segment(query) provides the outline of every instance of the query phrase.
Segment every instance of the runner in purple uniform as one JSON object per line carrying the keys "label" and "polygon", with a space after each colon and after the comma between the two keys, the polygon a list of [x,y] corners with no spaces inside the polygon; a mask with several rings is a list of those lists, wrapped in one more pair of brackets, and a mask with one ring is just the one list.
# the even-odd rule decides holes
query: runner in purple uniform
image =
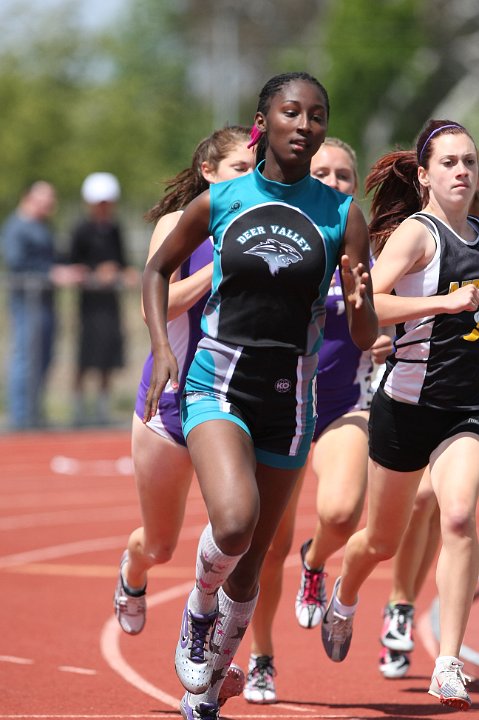
{"label": "runner in purple uniform", "polygon": [[[146,425],[142,421],[146,395],[150,381],[152,358],[151,352],[146,360],[139,386],[132,427],[132,453],[143,524],[131,533],[122,559],[114,600],[115,613],[123,630],[132,635],[140,633],[146,621],[146,587],[148,570],[155,565],[167,562],[175,549],[183,520],[186,501],[193,473],[193,468],[181,429],[179,410],[180,392],[174,393],[165,388],[156,413]],[[148,258],[152,256],[178,221],[184,207],[212,183],[231,179],[251,171],[254,164],[254,153],[248,148],[249,132],[245,127],[233,126],[216,131],[197,146],[191,166],[180,173],[169,183],[166,194],[146,215],[146,220],[156,223],[150,246]],[[206,239],[181,266],[172,277],[168,309],[168,335],[178,360],[180,389],[184,386],[187,372],[201,335],[200,319],[211,285],[213,247],[210,239]],[[224,683],[222,698],[241,692],[243,681],[242,673],[233,667],[229,676],[230,684]]]}
{"label": "runner in purple uniform", "polygon": [[[199,300],[177,317],[169,321],[169,334],[170,342],[178,359],[180,370],[179,386],[184,387],[187,372],[192,360],[199,340],[202,336],[200,328],[200,320],[206,299],[207,294],[203,293]],[[181,429],[180,410],[180,403],[181,393],[164,390],[155,416],[147,426],[163,437],[186,448],[186,443]],[[181,266],[178,282],[194,277],[198,284],[198,292],[202,292],[204,288],[211,284],[211,265],[213,258],[213,247],[209,237]],[[149,385],[153,361],[152,353],[150,352],[144,366],[138,390],[135,409],[136,416],[141,419],[143,414],[144,406]],[[206,266],[210,266],[200,276],[196,274]],[[170,298],[174,296],[172,291]]]}
{"label": "runner in purple uniform", "polygon": [[[336,270],[326,301],[326,321],[323,344],[320,351],[317,380],[317,417],[312,454],[313,468],[318,478],[318,526],[314,540],[306,542],[302,550],[302,561],[307,550],[311,555],[309,568],[304,567],[302,582],[296,603],[296,613],[301,626],[312,627],[319,623],[326,598],[323,583],[323,564],[332,553],[344,544],[358,522],[362,507],[366,482],[367,446],[367,414],[372,395],[371,382],[375,363],[381,364],[392,349],[390,336],[380,335],[370,351],[362,352],[350,339],[338,270]],[[281,594],[283,564],[291,548],[297,504],[302,482],[298,482],[263,566],[259,599],[252,622],[253,634],[246,687],[244,691],[245,699],[253,703],[274,703],[276,699],[273,635],[273,623]],[[359,185],[355,153],[349,145],[335,138],[326,138],[311,162],[311,174],[326,184],[346,194],[354,195]],[[347,456],[337,450],[338,446],[350,448]],[[358,471],[362,463],[365,472]]]}

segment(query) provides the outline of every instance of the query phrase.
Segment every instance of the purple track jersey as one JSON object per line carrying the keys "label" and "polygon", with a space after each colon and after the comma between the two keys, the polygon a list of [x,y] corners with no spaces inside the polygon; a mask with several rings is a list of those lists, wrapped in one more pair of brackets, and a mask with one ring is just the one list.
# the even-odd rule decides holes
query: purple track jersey
{"label": "purple track jersey", "polygon": [[[181,427],[180,410],[180,403],[185,383],[187,373],[202,334],[200,327],[200,319],[209,293],[207,293],[186,312],[168,323],[168,335],[172,350],[178,362],[179,374],[179,387],[177,392],[164,391],[161,396],[157,413],[146,425],[159,434],[180,444],[186,446]],[[211,240],[207,238],[181,266],[181,279],[185,279],[211,262],[213,258],[213,248]],[[146,395],[149,387],[153,362],[151,351],[145,362],[138,390],[135,411],[139,418],[143,418]]]}
{"label": "purple track jersey", "polygon": [[315,441],[326,427],[339,417],[353,410],[369,410],[373,394],[371,386],[371,378],[373,367],[370,350],[363,352],[352,342],[349,332],[339,270],[337,269],[325,303],[326,311],[326,319],[323,344],[319,353],[317,381],[317,419],[314,437]]}

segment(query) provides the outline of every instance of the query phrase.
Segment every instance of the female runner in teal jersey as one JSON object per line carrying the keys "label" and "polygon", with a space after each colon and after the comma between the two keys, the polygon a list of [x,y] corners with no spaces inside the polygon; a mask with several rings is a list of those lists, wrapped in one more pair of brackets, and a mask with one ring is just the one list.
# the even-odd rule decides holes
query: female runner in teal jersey
{"label": "female runner in teal jersey", "polygon": [[208,234],[213,234],[215,255],[212,293],[203,317],[204,335],[192,364],[183,401],[183,430],[211,520],[199,540],[196,583],[186,603],[176,655],[176,670],[187,691],[181,702],[182,716],[191,719],[219,717],[218,694],[223,678],[245,632],[255,606],[261,564],[309,451],[314,423],[313,384],[324,319],[324,302],[335,267],[339,262],[349,327],[354,342],[365,350],[376,340],[378,327],[369,275],[369,239],[364,216],[349,198],[310,177],[310,162],[325,137],[330,107],[326,91],[316,79],[305,73],[290,73],[272,78],[261,91],[255,122],[264,148],[264,159],[246,184],[243,178],[215,185],[192,202],[145,270],[143,292],[146,317],[151,337],[154,365],[145,408],[145,423],[153,416],[160,394],[168,381],[174,389],[178,383],[177,364],[167,341],[166,318],[169,276]]}
{"label": "female runner in teal jersey", "polygon": [[[309,628],[319,626],[327,601],[324,565],[334,552],[343,546],[358,524],[364,501],[367,480],[368,408],[373,394],[371,377],[373,362],[380,365],[392,350],[392,340],[387,334],[380,334],[370,350],[362,353],[351,341],[344,312],[344,302],[338,272],[336,271],[325,303],[326,315],[324,341],[318,356],[317,393],[317,418],[311,453],[311,468],[317,478],[317,525],[312,539],[301,546],[301,582],[295,604],[296,616],[300,625]],[[276,667],[274,660],[274,622],[281,596],[284,564],[292,546],[297,506],[302,484],[301,479],[296,486],[263,564],[260,580],[260,593],[251,625],[251,648],[244,697],[251,703],[269,704],[277,701],[275,681]],[[326,137],[311,163],[311,174],[336,190],[354,196],[358,189],[359,179],[355,152],[348,144],[336,138]],[[341,452],[346,446],[349,453]]]}

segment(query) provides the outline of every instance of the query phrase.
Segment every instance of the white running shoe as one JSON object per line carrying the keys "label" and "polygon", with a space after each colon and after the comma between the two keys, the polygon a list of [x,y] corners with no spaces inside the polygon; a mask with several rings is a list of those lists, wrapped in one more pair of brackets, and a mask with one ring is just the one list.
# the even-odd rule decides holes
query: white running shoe
{"label": "white running shoe", "polygon": [[180,704],[180,711],[184,720],[219,720],[219,704],[217,703],[201,702],[195,705],[191,705],[190,702],[194,699],[189,692],[186,692],[183,697]]}
{"label": "white running shoe", "polygon": [[276,672],[273,663],[273,657],[265,655],[261,656],[255,656],[250,656],[247,680],[243,693],[244,698],[250,703],[263,704],[271,704],[277,701],[274,679]]}
{"label": "white running shoe", "polygon": [[398,679],[404,677],[408,672],[410,665],[410,660],[408,654],[399,652],[383,647],[380,654],[379,663],[379,669],[382,675],[387,679]]}
{"label": "white running shoe", "polygon": [[387,605],[384,609],[384,620],[380,638],[382,645],[388,649],[403,653],[410,652],[414,649],[413,631],[414,607],[411,603],[396,603]]}
{"label": "white running shoe", "polygon": [[465,686],[470,679],[462,673],[463,663],[455,658],[453,661],[441,668],[435,667],[432,677],[430,687],[428,693],[440,699],[441,703],[458,710],[468,710],[472,703]]}
{"label": "white running shoe", "polygon": [[232,663],[228,669],[219,693],[218,703],[221,708],[229,698],[239,696],[244,690],[246,680],[245,675],[241,667],[233,663]]}
{"label": "white running shoe", "polygon": [[300,552],[302,565],[301,580],[301,584],[296,597],[295,604],[295,612],[297,620],[300,626],[307,629],[315,627],[320,624],[326,609],[327,603],[327,596],[325,584],[326,573],[324,573],[324,565],[316,569],[307,567],[305,560],[305,556],[313,540],[308,540],[302,546]]}
{"label": "white running shoe", "polygon": [[327,655],[332,660],[336,662],[342,662],[347,656],[350,646],[353,630],[353,621],[354,615],[344,616],[334,610],[334,603],[341,577],[336,580],[330,602],[326,611],[321,628],[322,641]]}
{"label": "white running shoe", "polygon": [[193,694],[200,694],[206,691],[211,682],[213,669],[211,662],[212,652],[210,648],[210,640],[213,634],[218,613],[217,611],[209,614],[192,613],[189,609],[187,600],[183,614],[180,635],[175,654],[175,666],[177,674],[184,688]]}
{"label": "white running shoe", "polygon": [[125,550],[121,559],[118,580],[114,595],[114,610],[119,623],[123,631],[131,635],[139,634],[142,631],[146,621],[146,585],[141,591],[133,591],[125,586],[122,573],[123,566],[128,562],[128,550]]}

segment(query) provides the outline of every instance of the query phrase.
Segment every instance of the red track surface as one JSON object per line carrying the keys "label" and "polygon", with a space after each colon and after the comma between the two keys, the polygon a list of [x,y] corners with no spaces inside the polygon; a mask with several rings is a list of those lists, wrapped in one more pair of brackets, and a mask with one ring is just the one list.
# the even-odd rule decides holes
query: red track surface
{"label": "red track surface", "polygon": [[[178,718],[178,702],[183,692],[174,672],[173,659],[183,604],[193,578],[196,543],[206,517],[197,483],[192,487],[184,529],[173,561],[150,573],[148,623],[142,635],[132,638],[122,633],[112,613],[112,594],[116,582],[118,562],[128,534],[140,521],[130,462],[129,432],[117,432],[65,433],[3,437],[1,441],[0,531],[1,629],[0,664],[0,718]],[[362,590],[351,653],[343,664],[336,665],[327,659],[322,648],[319,629],[307,631],[297,625],[293,609],[299,574],[299,547],[315,525],[315,481],[309,471],[300,502],[294,549],[286,565],[283,597],[276,622],[276,679],[280,702],[272,706],[255,706],[235,697],[224,707],[223,718],[344,718],[394,718],[417,720],[455,714],[427,694],[434,653],[429,611],[436,594],[432,573],[418,602],[418,628],[410,673],[404,680],[383,680],[377,668],[382,607],[389,591],[391,574],[390,564],[384,564],[368,581]],[[475,608],[465,642],[470,648],[478,647],[479,608]],[[339,568],[340,555],[327,564],[329,591]],[[245,667],[250,643],[247,635],[236,660]],[[474,682],[470,687],[474,705],[468,716],[476,717],[478,700]],[[469,663],[468,670],[479,670]]]}

